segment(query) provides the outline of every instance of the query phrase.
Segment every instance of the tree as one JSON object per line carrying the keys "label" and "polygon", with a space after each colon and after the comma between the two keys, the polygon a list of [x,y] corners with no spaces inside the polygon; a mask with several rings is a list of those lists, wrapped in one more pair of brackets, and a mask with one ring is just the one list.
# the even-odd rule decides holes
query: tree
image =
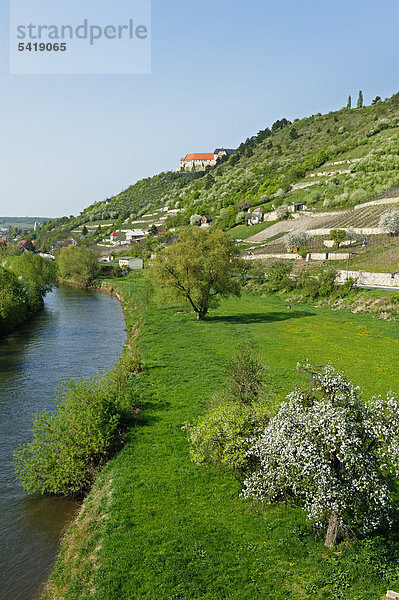
{"label": "tree", "polygon": [[288,206],[285,204],[283,204],[276,209],[276,212],[277,220],[283,220],[288,218],[289,217],[289,213]]}
{"label": "tree", "polygon": [[399,446],[397,432],[399,425],[399,402],[391,392],[385,399],[379,396],[364,404],[359,388],[355,387],[330,365],[318,367],[307,364],[298,367],[308,380],[290,394],[258,438],[253,441],[251,452],[261,465],[244,483],[244,496],[266,502],[271,502],[290,497],[295,499],[303,505],[310,519],[326,532],[325,545],[332,548],[348,528],[359,528],[364,532],[372,530],[382,524],[392,525],[394,479],[399,473]]}
{"label": "tree", "polygon": [[199,226],[201,223],[202,216],[198,214],[192,214],[190,218],[190,225],[193,226]]}
{"label": "tree", "polygon": [[299,135],[295,127],[292,127],[290,130],[289,135],[292,140],[298,139]]}
{"label": "tree", "polygon": [[40,307],[44,295],[51,290],[56,281],[56,270],[53,261],[44,259],[30,252],[18,256],[12,257],[5,261],[5,266],[23,282],[26,290],[27,297],[27,301],[31,308],[36,309]]}
{"label": "tree", "polygon": [[351,109],[352,105],[352,102],[351,95],[349,95],[347,103],[347,108],[350,109]]}
{"label": "tree", "polygon": [[159,295],[160,300],[185,299],[193,309],[197,316],[197,320],[202,320],[210,309],[218,306],[220,297],[226,297],[232,294],[239,297],[241,285],[239,279],[231,276],[241,270],[242,264],[238,256],[238,251],[231,237],[219,230],[209,232],[199,228],[187,228],[182,230],[177,241],[173,245],[165,247],[153,260],[148,274],[162,289]]}
{"label": "tree", "polygon": [[95,275],[98,263],[98,253],[93,249],[86,247],[70,245],[59,250],[56,255],[56,261],[58,270],[61,278],[66,279],[70,279],[84,285],[88,285]]}
{"label": "tree", "polygon": [[330,232],[329,236],[330,240],[333,240],[335,245],[339,248],[341,243],[346,240],[346,231],[342,229],[332,229]]}
{"label": "tree", "polygon": [[381,102],[381,98],[380,96],[376,96],[372,102],[372,105],[374,105]]}
{"label": "tree", "polygon": [[379,227],[389,234],[394,236],[399,235],[399,209],[394,209],[381,215],[379,223]]}
{"label": "tree", "polygon": [[266,287],[268,292],[274,293],[281,290],[290,290],[294,287],[294,283],[291,277],[291,275],[293,268],[293,261],[283,259],[283,260],[274,261],[267,265],[265,272],[266,282]]}
{"label": "tree", "polygon": [[239,211],[236,215],[236,216],[235,220],[236,224],[243,224],[245,221],[245,214],[247,214],[243,211]]}
{"label": "tree", "polygon": [[155,224],[152,224],[148,231],[148,235],[153,237],[158,235],[158,230]]}
{"label": "tree", "polygon": [[310,234],[304,230],[293,231],[288,233],[284,238],[284,244],[287,250],[293,250],[298,248],[304,248],[308,245],[311,238]]}
{"label": "tree", "polygon": [[84,225],[82,230],[82,234],[83,236],[87,236],[88,232],[88,230],[86,226],[87,225]]}
{"label": "tree", "polygon": [[361,90],[360,89],[357,104],[357,108],[362,108],[363,106],[363,94]]}
{"label": "tree", "polygon": [[356,241],[358,236],[354,228],[353,227],[349,227],[346,231],[346,239],[351,242],[355,242]]}

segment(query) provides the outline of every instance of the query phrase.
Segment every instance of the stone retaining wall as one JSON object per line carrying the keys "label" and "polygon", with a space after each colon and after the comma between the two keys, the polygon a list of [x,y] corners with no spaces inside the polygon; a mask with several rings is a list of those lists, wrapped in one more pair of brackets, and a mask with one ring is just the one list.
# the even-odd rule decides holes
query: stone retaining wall
{"label": "stone retaining wall", "polygon": [[379,287],[399,287],[399,273],[394,275],[389,273],[368,272],[362,271],[354,271],[338,270],[336,283],[344,283],[348,276],[354,279],[358,285],[374,286]]}

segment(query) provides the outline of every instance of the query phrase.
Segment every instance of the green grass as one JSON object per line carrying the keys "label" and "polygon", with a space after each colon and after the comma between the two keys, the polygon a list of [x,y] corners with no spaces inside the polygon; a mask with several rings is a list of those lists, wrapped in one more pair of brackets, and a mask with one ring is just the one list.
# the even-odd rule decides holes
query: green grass
{"label": "green grass", "polygon": [[[244,339],[255,338],[269,367],[268,384],[272,401],[280,401],[295,384],[295,363],[308,359],[318,364],[331,361],[335,367],[342,368],[350,379],[364,388],[366,395],[384,393],[397,384],[397,367],[399,355],[398,323],[383,322],[366,315],[300,305],[288,309],[286,303],[276,298],[264,299],[245,293],[242,298],[228,300],[204,322],[196,322],[192,314],[181,313],[179,307],[157,309],[153,304],[146,313],[144,333],[141,343],[146,369],[142,419],[130,432],[126,446],[106,467],[87,503],[93,512],[85,534],[75,525],[75,543],[80,534],[81,554],[67,561],[69,549],[65,546],[52,579],[57,591],[51,598],[118,600],[251,600],[282,599],[369,600],[379,598],[387,588],[399,586],[398,549],[396,536],[341,544],[337,552],[326,550],[320,537],[315,536],[301,509],[282,504],[257,510],[240,497],[240,485],[229,472],[213,469],[200,469],[190,462],[188,439],[181,426],[202,414],[211,395],[223,386],[225,363]],[[137,294],[141,285],[139,276],[112,285]]]}
{"label": "green grass", "polygon": [[238,225],[227,232],[233,239],[246,239],[260,232],[274,224],[277,221],[270,221],[268,222],[263,222],[253,225],[249,226],[245,225]]}

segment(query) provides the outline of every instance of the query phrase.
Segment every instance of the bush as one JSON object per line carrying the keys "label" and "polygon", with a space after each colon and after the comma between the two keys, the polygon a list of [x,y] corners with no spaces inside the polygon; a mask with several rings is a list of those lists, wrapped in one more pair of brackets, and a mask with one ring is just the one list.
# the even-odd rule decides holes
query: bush
{"label": "bush", "polygon": [[276,215],[278,220],[281,220],[288,219],[289,215],[289,213],[288,206],[285,204],[283,204],[276,209]]}
{"label": "bush", "polygon": [[201,215],[197,214],[193,214],[190,218],[190,225],[193,226],[199,226],[201,223],[201,219],[202,219]]}
{"label": "bush", "polygon": [[62,387],[56,411],[52,416],[45,412],[35,417],[33,428],[33,441],[21,447],[15,454],[15,466],[17,475],[27,493],[73,495],[78,495],[86,491],[92,483],[96,471],[112,454],[121,445],[125,425],[133,409],[135,381],[141,360],[136,349],[128,345],[118,365],[109,371],[102,380],[69,381]]}
{"label": "bush", "polygon": [[283,260],[279,261],[276,261],[268,265],[265,272],[266,280],[266,287],[267,291],[272,293],[283,290],[290,290],[294,287],[294,283],[290,276],[292,272],[293,266],[292,261]]}
{"label": "bush", "polygon": [[240,346],[236,355],[230,362],[227,369],[228,379],[225,388],[225,392],[214,396],[209,410],[204,416],[200,418],[195,426],[189,426],[191,446],[190,454],[193,461],[199,465],[207,463],[224,466],[234,470],[240,476],[254,468],[253,462],[247,455],[250,439],[259,427],[266,424],[270,416],[270,404],[265,393],[264,381],[266,369],[263,363],[257,354],[256,344],[247,343]]}
{"label": "bush", "polygon": [[324,298],[332,295],[336,288],[335,281],[337,273],[336,269],[327,264],[315,271],[311,268],[303,269],[298,280],[298,288],[302,290],[304,296],[312,300],[319,298]]}

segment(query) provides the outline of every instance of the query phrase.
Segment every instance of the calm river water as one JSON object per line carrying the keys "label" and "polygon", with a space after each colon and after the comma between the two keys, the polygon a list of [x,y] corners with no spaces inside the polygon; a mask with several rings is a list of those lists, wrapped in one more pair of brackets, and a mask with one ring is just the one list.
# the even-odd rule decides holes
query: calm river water
{"label": "calm river water", "polygon": [[53,565],[61,533],[78,508],[77,502],[60,498],[29,496],[20,488],[15,478],[12,460],[13,453],[19,444],[30,440],[33,414],[44,409],[54,410],[55,389],[64,379],[90,377],[113,363],[121,351],[126,337],[123,313],[117,300],[102,293],[65,286],[61,287],[46,296],[44,309],[32,320],[7,337],[0,339],[0,563],[0,600],[37,600],[40,596],[41,587]]}

